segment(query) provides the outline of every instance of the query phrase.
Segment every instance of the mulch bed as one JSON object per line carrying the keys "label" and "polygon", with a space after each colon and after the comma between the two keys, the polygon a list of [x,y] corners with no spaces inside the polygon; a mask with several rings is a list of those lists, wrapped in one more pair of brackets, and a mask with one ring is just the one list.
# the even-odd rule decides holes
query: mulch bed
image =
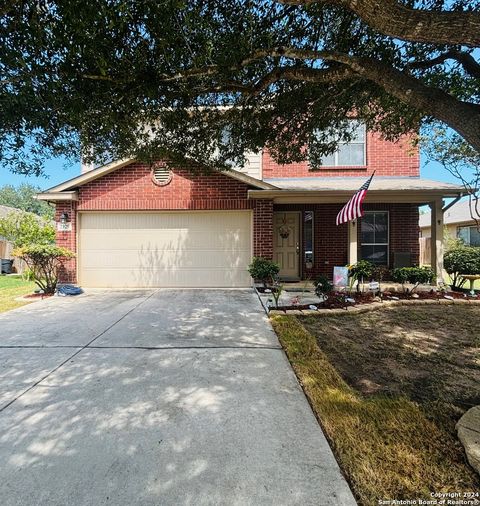
{"label": "mulch bed", "polygon": [[[277,308],[282,311],[293,310],[309,310],[311,305],[315,305],[319,309],[339,309],[369,304],[380,299],[370,292],[354,292],[351,296],[341,292],[335,292],[328,295],[328,301],[311,304],[295,304],[287,306],[282,305]],[[467,293],[453,292],[439,292],[431,290],[432,291],[421,291],[412,293],[394,292],[384,292],[382,301],[401,300],[447,300],[448,298],[467,300],[480,300],[480,293],[475,297],[467,296]],[[346,302],[345,297],[354,299],[356,302]],[[270,309],[278,309],[273,307]]]}
{"label": "mulch bed", "polygon": [[23,296],[22,298],[27,299],[39,299],[48,298],[53,296],[53,294],[48,294],[35,293],[31,294],[28,294]]}

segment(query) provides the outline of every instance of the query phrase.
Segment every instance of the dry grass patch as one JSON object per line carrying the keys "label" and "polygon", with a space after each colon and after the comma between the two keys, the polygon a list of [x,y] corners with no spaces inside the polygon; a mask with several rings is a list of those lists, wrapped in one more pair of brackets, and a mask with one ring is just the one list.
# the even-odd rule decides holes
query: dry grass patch
{"label": "dry grass patch", "polygon": [[[325,353],[321,351],[314,336],[295,317],[277,316],[272,318],[272,323],[303,387],[359,502],[364,505],[378,504],[378,499],[397,499],[430,498],[431,491],[440,492],[469,491],[476,490],[480,484],[477,477],[465,462],[461,446],[444,424],[427,415],[422,406],[404,396],[383,394],[379,391],[366,396],[346,383]],[[329,318],[316,318],[327,324]],[[339,331],[342,335],[346,336],[349,330]],[[354,350],[353,356],[359,359],[360,355]],[[340,326],[345,316],[337,321]],[[342,353],[350,353],[345,348]]]}
{"label": "dry grass patch", "polygon": [[451,428],[467,409],[480,403],[480,306],[441,306],[413,307],[393,307],[383,311],[338,317],[318,318],[313,317],[301,319],[304,326],[315,336],[320,347],[346,382],[364,395],[379,393],[395,396],[403,395],[432,409],[435,404],[441,404],[441,411],[451,418]]}

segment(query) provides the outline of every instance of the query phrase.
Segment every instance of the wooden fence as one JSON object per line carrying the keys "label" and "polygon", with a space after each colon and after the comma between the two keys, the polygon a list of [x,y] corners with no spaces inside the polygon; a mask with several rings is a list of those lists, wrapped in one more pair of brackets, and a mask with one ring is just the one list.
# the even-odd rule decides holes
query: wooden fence
{"label": "wooden fence", "polygon": [[[4,240],[0,240],[0,259],[13,259],[11,253],[13,249],[12,244]],[[18,259],[14,259],[13,267],[15,272],[22,274],[26,268],[26,266],[24,262]]]}
{"label": "wooden fence", "polygon": [[420,249],[419,262],[421,266],[424,265],[430,265],[431,263],[431,238],[429,237],[422,237],[420,238],[419,239],[420,245]]}

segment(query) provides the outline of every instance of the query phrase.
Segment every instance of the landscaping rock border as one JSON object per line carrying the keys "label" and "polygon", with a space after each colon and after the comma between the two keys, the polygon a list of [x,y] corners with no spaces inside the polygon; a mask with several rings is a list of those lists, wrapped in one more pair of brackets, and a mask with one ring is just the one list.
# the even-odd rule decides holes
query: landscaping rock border
{"label": "landscaping rock border", "polygon": [[420,300],[413,299],[409,300],[388,300],[381,302],[375,302],[368,304],[364,304],[357,306],[348,306],[347,308],[325,309],[320,308],[317,310],[273,310],[267,311],[267,315],[313,315],[318,316],[341,315],[358,314],[399,306],[420,305],[480,305],[480,300],[456,299],[452,300],[446,299],[426,299]]}
{"label": "landscaping rock border", "polygon": [[461,417],[456,426],[458,437],[465,449],[468,461],[473,468],[480,474],[480,405],[471,408]]}

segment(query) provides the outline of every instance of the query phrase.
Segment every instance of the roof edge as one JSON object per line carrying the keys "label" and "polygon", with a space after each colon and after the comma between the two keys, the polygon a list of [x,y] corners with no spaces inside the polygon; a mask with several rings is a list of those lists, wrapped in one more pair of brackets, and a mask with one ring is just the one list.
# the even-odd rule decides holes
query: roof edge
{"label": "roof edge", "polygon": [[[136,162],[136,159],[130,158],[111,162],[111,163],[86,172],[37,194],[38,200],[52,200],[52,195],[65,192],[74,188],[81,186],[106,175],[119,169]],[[261,190],[270,190],[277,189],[277,187],[269,183],[262,181],[240,171],[233,169],[224,170],[218,169],[214,169],[215,171],[254,187]]]}
{"label": "roof edge", "polygon": [[37,200],[48,201],[78,201],[78,191],[66,191],[58,192],[46,191],[36,195],[35,197]]}
{"label": "roof edge", "polygon": [[264,181],[257,179],[242,172],[234,169],[230,169],[225,171],[218,170],[218,172],[222,173],[232,178],[245,183],[251,186],[254,186],[261,190],[276,190],[280,188]]}
{"label": "roof edge", "polygon": [[113,162],[86,172],[42,192],[39,195],[43,193],[56,193],[71,189],[85,184],[109,173],[124,167],[136,161],[134,159],[130,158]]}

